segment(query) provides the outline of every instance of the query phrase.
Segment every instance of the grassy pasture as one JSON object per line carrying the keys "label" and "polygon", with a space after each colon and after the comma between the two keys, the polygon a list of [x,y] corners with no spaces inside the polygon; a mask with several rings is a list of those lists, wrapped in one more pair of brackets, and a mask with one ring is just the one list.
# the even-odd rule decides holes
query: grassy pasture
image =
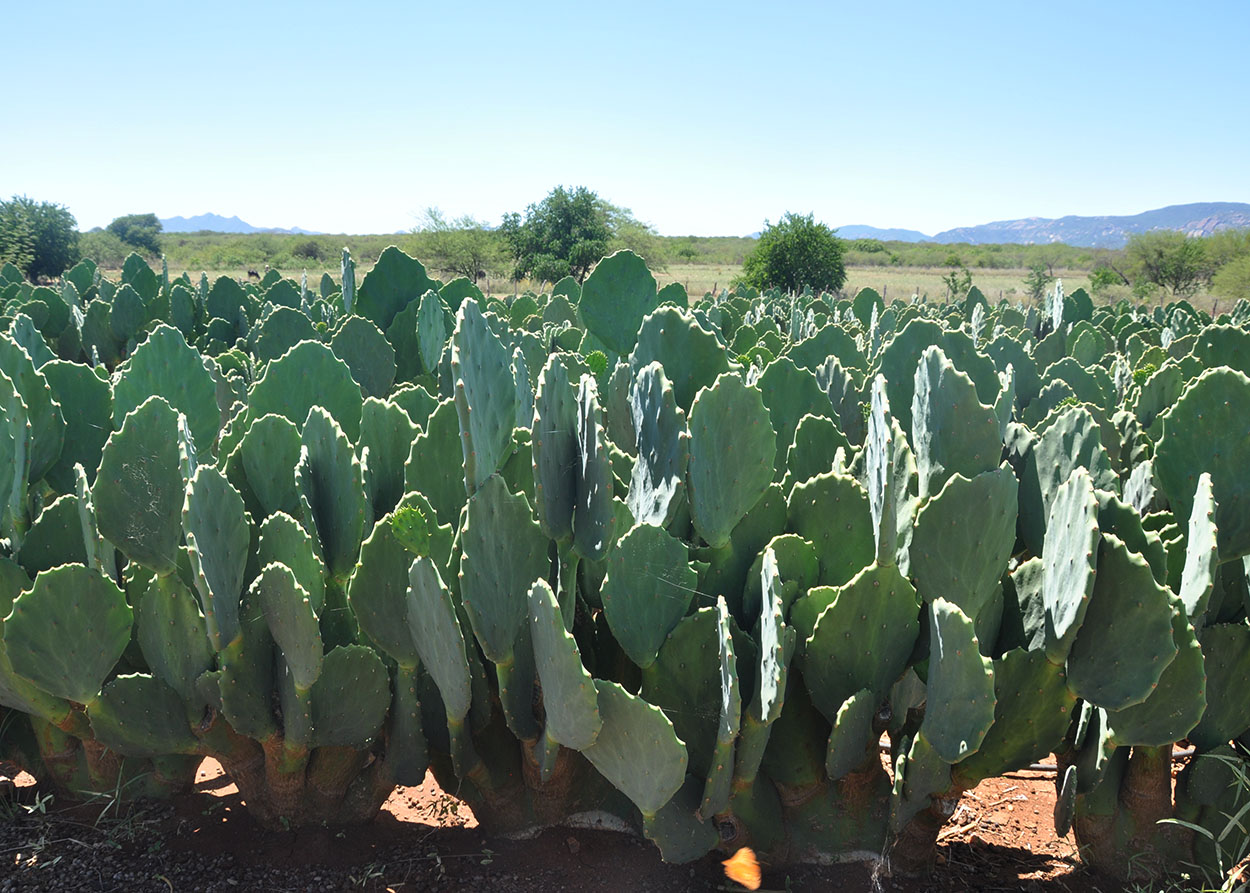
{"label": "grassy pasture", "polygon": [[[356,261],[358,279],[368,272],[385,246],[393,244],[420,259],[420,237],[408,234],[294,236],[275,234],[232,235],[207,233],[170,234],[163,237],[172,276],[186,270],[196,279],[203,270],[211,278],[222,275],[244,279],[250,269],[263,273],[270,262],[285,275],[297,279],[307,270],[310,288],[316,289],[324,270],[339,278],[338,252],[347,245]],[[654,266],[658,285],[680,282],[693,298],[728,286],[741,273],[741,259],[756,240],[737,237],[665,237],[669,263]],[[929,264],[882,265],[854,250],[848,252],[847,280],[842,293],[852,295],[865,287],[873,287],[889,301],[918,295],[941,301],[947,294],[943,279],[950,267]],[[1024,280],[1029,271],[1024,267],[972,266],[972,281],[992,302],[1025,300]],[[995,247],[1027,251],[1049,247],[1058,263],[1055,270],[1068,292],[1089,286],[1088,271],[1081,261],[1094,259],[1066,246],[975,246],[979,250],[992,252]],[[516,284],[501,274],[478,283],[489,294],[503,296],[526,290],[540,291],[551,284],[525,281]],[[1220,309],[1216,298],[1202,292],[1189,300],[1204,310]],[[934,245],[907,246],[899,242],[899,251],[933,251]],[[103,269],[114,278],[119,272],[120,258]],[[1102,297],[1113,302],[1127,296],[1126,289]],[[446,281],[455,276],[431,267],[430,273]],[[296,246],[312,253],[315,257],[299,257]],[[967,249],[971,246],[945,246],[952,249]]]}

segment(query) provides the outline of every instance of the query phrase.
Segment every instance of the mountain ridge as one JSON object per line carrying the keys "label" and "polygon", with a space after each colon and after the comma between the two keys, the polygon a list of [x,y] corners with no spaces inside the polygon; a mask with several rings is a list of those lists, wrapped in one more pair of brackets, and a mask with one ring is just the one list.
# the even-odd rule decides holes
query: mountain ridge
{"label": "mountain ridge", "polygon": [[[1058,218],[1032,217],[996,221],[946,230],[933,235],[905,228],[883,228],[858,224],[840,226],[836,231],[844,239],[877,239],[883,241],[958,243],[1039,244],[1059,242],[1078,247],[1105,248],[1123,248],[1130,235],[1158,229],[1183,231],[1188,235],[1205,236],[1224,229],[1250,228],[1250,203],[1232,202],[1198,202],[1161,207],[1133,215],[1066,216]],[[256,227],[237,217],[209,213],[188,217],[161,218],[163,230],[169,233],[184,233],[206,231],[234,234],[266,233],[316,235],[321,233],[300,228]]]}
{"label": "mountain ridge", "polygon": [[[1031,217],[997,221],[943,231],[931,236],[911,230],[887,229],[858,225],[842,226],[837,231],[845,238],[868,238],[903,241],[930,241],[943,244],[965,243],[1032,244],[1059,242],[1078,247],[1121,248],[1127,243],[1129,235],[1158,229],[1183,231],[1188,235],[1204,236],[1225,229],[1250,227],[1250,203],[1228,202],[1199,202],[1167,206],[1132,215],[1065,216],[1060,218]],[[888,234],[911,234],[915,237]]]}
{"label": "mountain ridge", "polygon": [[169,233],[187,233],[205,231],[233,234],[242,234],[261,233],[314,235],[319,233],[297,227],[287,228],[260,228],[247,223],[237,216],[226,217],[215,213],[207,213],[190,217],[177,216],[160,219],[163,231]]}

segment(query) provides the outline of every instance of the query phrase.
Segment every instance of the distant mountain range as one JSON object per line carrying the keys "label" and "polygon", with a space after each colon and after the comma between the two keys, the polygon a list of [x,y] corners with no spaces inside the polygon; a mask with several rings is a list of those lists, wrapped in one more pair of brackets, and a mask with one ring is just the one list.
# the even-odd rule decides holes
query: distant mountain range
{"label": "distant mountain range", "polygon": [[1123,247],[1131,234],[1159,229],[1182,231],[1190,235],[1208,235],[1223,229],[1250,228],[1250,203],[1212,202],[1174,205],[1129,216],[1067,216],[1055,219],[1037,217],[993,222],[975,226],[952,229],[931,236],[913,230],[887,229],[856,225],[839,227],[839,237],[854,239],[863,238],[904,241],[931,241],[939,243],[994,243],[1029,244],[1062,242],[1072,246],[1115,248]]}
{"label": "distant mountain range", "polygon": [[851,240],[860,239],[874,239],[884,241],[896,241],[911,242],[932,241],[933,237],[915,230],[895,228],[881,228],[864,225],[849,225],[837,228],[837,235],[842,238]]}
{"label": "distant mountain range", "polygon": [[[1034,244],[1060,242],[1075,246],[1113,248],[1123,247],[1131,234],[1158,229],[1182,231],[1190,235],[1208,235],[1223,229],[1250,228],[1250,203],[1211,202],[1175,205],[1128,216],[1067,216],[1055,219],[1035,217],[991,222],[975,226],[956,228],[930,235],[911,229],[848,225],[837,228],[838,235],[846,239],[874,239],[905,242]],[[179,216],[160,220],[166,233],[180,233],[204,231],[231,233],[319,234],[296,226],[288,229],[255,227],[236,216],[226,217],[216,214],[204,214],[188,218]]]}
{"label": "distant mountain range", "polygon": [[289,234],[305,234],[312,235],[318,233],[295,227],[287,229],[279,228],[261,228],[253,226],[235,216],[227,218],[216,214],[204,214],[192,217],[177,216],[161,219],[163,231],[169,233],[185,233],[207,231],[234,234],[266,233]]}

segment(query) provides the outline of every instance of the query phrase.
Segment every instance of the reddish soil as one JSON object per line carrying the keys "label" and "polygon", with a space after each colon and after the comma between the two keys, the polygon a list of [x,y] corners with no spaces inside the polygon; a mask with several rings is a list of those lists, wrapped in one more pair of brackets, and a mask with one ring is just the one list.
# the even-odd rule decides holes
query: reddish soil
{"label": "reddish soil", "polygon": [[[236,790],[213,761],[205,761],[194,792],[170,804],[134,808],[96,822],[82,807],[60,811],[50,805],[45,816],[18,807],[14,821],[0,824],[0,890],[168,891],[395,891],[453,890],[528,893],[567,891],[741,890],[726,878],[717,855],[686,866],[666,865],[648,841],[606,831],[550,829],[529,840],[487,838],[467,806],[439,789],[430,776],[420,788],[398,788],[370,826],[341,830],[263,831],[251,820]],[[927,880],[875,878],[870,864],[776,869],[763,865],[763,890],[932,891],[1032,891],[1120,893],[1121,889],[1081,868],[1072,838],[1056,839],[1053,828],[1054,782],[1051,773],[1029,771],[987,781],[966,795],[941,835],[937,869]]]}

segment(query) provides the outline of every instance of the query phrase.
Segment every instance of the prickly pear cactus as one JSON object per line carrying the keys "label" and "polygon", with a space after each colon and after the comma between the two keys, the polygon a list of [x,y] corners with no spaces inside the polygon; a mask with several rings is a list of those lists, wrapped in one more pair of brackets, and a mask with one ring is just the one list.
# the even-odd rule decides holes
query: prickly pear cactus
{"label": "prickly pear cactus", "polygon": [[[1227,780],[1245,771],[1250,714],[1246,485],[1250,306],[1241,302],[1217,323],[1191,304],[1096,306],[1081,290],[1034,308],[991,302],[976,288],[952,304],[738,289],[691,299],[626,251],[601,260],[585,281],[500,300],[464,278],[442,286],[415,259],[389,247],[358,286],[351,256],[313,292],[272,270],[260,285],[160,275],[132,255],[119,283],[82,264],[57,288],[32,289],[2,270],[5,331],[0,343],[0,708],[28,768],[62,789],[176,791],[205,754],[220,759],[259,822],[276,827],[368,821],[394,786],[434,777],[469,801],[486,830],[521,831],[592,817],[645,836],[671,862],[749,845],[771,864],[882,855],[897,872],[924,871],[963,791],[1053,753],[1061,765],[1056,828],[1074,830],[1084,859],[1120,876],[1197,864],[1209,869],[1244,846]],[[1197,751],[1172,790],[1170,748],[1184,739]]]}

